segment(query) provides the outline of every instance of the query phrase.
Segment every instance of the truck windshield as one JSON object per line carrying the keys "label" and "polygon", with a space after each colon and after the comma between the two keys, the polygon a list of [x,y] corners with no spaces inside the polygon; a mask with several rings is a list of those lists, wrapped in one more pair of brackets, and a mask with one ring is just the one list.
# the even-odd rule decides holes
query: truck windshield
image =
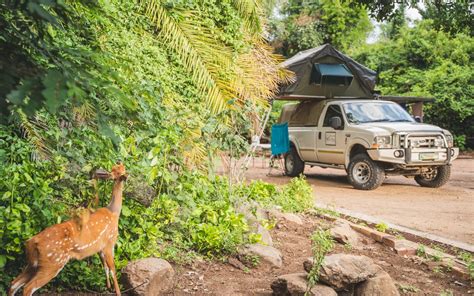
{"label": "truck windshield", "polygon": [[392,103],[382,102],[355,102],[351,103],[347,103],[343,104],[344,111],[346,115],[348,122],[358,124],[358,123],[381,122],[414,122],[414,120],[400,105]]}

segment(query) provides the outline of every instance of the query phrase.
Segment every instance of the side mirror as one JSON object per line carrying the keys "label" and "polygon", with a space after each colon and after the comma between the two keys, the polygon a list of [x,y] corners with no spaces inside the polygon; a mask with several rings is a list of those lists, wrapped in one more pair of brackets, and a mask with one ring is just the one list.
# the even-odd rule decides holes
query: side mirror
{"label": "side mirror", "polygon": [[422,121],[420,116],[414,116],[414,120],[419,123],[423,122]]}
{"label": "side mirror", "polygon": [[342,127],[342,121],[340,117],[336,116],[331,118],[330,117],[330,122],[329,122],[331,127],[337,130],[341,129]]}

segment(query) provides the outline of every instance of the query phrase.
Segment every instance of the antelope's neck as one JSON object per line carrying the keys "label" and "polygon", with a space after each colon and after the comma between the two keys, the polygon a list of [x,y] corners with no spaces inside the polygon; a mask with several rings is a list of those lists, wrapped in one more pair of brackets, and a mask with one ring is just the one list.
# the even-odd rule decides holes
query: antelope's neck
{"label": "antelope's neck", "polygon": [[120,180],[115,180],[112,192],[112,198],[110,204],[108,205],[108,209],[114,213],[120,214],[122,206],[122,200],[123,184],[124,182]]}

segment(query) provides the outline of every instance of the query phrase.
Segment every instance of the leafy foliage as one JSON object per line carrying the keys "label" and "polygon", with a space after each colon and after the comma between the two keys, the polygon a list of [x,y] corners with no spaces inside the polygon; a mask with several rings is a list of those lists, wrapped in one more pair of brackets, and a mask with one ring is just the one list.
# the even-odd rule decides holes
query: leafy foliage
{"label": "leafy foliage", "polygon": [[473,18],[472,11],[474,7],[474,3],[468,1],[458,0],[453,1],[429,1],[423,6],[417,5],[418,10],[423,18],[432,20],[435,28],[439,30],[454,34],[463,32],[467,35],[473,36],[473,26],[472,28]]}
{"label": "leafy foliage", "polygon": [[[394,40],[382,40],[378,43],[360,48],[354,55],[356,59],[379,73],[379,86],[383,94],[423,96],[436,98],[434,103],[425,105],[425,122],[438,125],[451,131],[456,135],[458,140],[463,140],[464,136],[471,137],[474,133],[473,127],[474,119],[474,103],[472,99],[474,92],[472,82],[474,73],[472,69],[472,55],[474,43],[473,37],[460,33],[453,36],[445,32],[436,30],[431,20],[426,20],[419,23],[413,28],[403,27],[400,32]],[[465,144],[460,141],[456,144]]]}
{"label": "leafy foliage", "polygon": [[474,259],[471,253],[464,252],[460,252],[458,255],[458,259],[459,257],[467,266],[471,280],[474,279]]}
{"label": "leafy foliage", "polygon": [[[8,284],[24,265],[23,242],[47,226],[66,220],[75,207],[89,205],[93,195],[87,176],[94,167],[110,168],[115,161],[122,160],[130,173],[119,227],[120,237],[116,249],[116,261],[118,270],[130,260],[153,255],[180,262],[198,254],[209,256],[224,255],[235,250],[238,245],[255,239],[243,217],[233,209],[233,200],[238,198],[226,179],[217,177],[205,168],[212,167],[212,156],[218,151],[233,147],[246,148],[245,138],[234,130],[246,125],[241,120],[231,121],[232,116],[244,119],[246,110],[272,93],[278,81],[286,76],[276,68],[278,57],[271,53],[260,36],[262,29],[257,21],[258,7],[238,6],[235,1],[181,2],[154,2],[166,13],[167,21],[181,29],[187,28],[186,39],[193,48],[199,47],[197,58],[217,60],[207,69],[214,71],[216,81],[229,81],[238,74],[240,87],[233,86],[234,93],[223,87],[223,101],[229,108],[220,112],[213,112],[196,69],[189,67],[189,59],[178,49],[181,40],[164,43],[160,36],[167,29],[161,25],[159,30],[140,5],[132,1],[96,1],[84,2],[23,0],[1,2],[0,7],[0,47],[4,54],[0,60],[0,102],[2,114],[0,128],[0,283],[0,291],[6,291]],[[89,289],[104,291],[104,277],[99,258],[94,256],[86,260],[70,263],[47,288],[60,291],[62,286],[74,290]],[[101,207],[108,203],[111,186],[105,183],[100,186]],[[253,59],[254,63],[233,69],[224,66]],[[259,81],[254,81],[258,72],[267,74]],[[226,48],[226,54],[219,52],[219,48]],[[220,55],[227,59],[214,59]],[[241,29],[252,31],[244,34]]]}
{"label": "leafy foliage", "polygon": [[308,275],[308,285],[307,292],[318,282],[321,268],[323,264],[326,254],[332,250],[334,246],[334,242],[330,233],[329,230],[324,230],[320,229],[315,231],[311,237],[312,243],[312,249],[313,265]]}
{"label": "leafy foliage", "polygon": [[376,224],[375,227],[377,230],[378,231],[385,233],[389,228],[389,226],[384,222],[380,222]]}
{"label": "leafy foliage", "polygon": [[311,186],[305,180],[304,175],[296,178],[292,178],[290,182],[280,188],[276,187],[275,185],[266,183],[259,180],[254,181],[247,186],[243,186],[240,190],[242,191],[241,195],[245,196],[250,200],[256,201],[265,206],[272,206],[276,205],[286,212],[302,212],[314,207],[314,203]]}
{"label": "leafy foliage", "polygon": [[[160,1],[151,0],[146,2],[146,9],[145,14],[149,16],[158,29],[158,36],[169,48],[178,53],[186,69],[192,73],[192,78],[197,88],[205,95],[210,106],[216,111],[221,111],[225,108],[228,101],[236,98],[243,103],[247,100],[266,99],[275,93],[279,82],[285,81],[290,77],[288,73],[277,68],[277,64],[281,61],[278,56],[272,54],[261,37],[257,33],[261,31],[260,18],[261,14],[259,1],[234,1],[230,4],[225,2],[221,6],[222,11],[213,13],[228,13],[231,22],[238,17],[235,13],[244,18],[240,21],[245,29],[241,37],[246,41],[251,41],[236,48],[235,42],[231,48],[224,42],[215,39],[215,31],[220,29],[216,19],[207,15],[195,15],[188,9],[195,9],[199,5],[190,3],[184,7],[174,4],[178,8],[171,11]],[[262,71],[268,72],[272,75],[262,75]],[[180,8],[185,8],[184,13],[180,12]],[[214,1],[209,1],[214,5]]]}
{"label": "leafy foliage", "polygon": [[323,0],[310,0],[306,1],[292,0],[285,3],[282,7],[281,12],[284,16],[284,19],[277,19],[273,21],[274,46],[286,56],[291,56],[299,51],[315,47],[324,43],[330,43],[342,50],[347,50],[351,47],[357,46],[363,44],[372,27],[365,6],[360,4],[356,1],[348,0],[329,1]]}

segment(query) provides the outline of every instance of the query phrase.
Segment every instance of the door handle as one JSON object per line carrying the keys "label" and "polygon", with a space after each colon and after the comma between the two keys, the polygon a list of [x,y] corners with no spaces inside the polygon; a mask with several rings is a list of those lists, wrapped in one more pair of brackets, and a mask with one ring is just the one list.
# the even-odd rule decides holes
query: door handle
{"label": "door handle", "polygon": [[322,131],[321,133],[321,130],[318,134],[318,139],[321,140]]}

